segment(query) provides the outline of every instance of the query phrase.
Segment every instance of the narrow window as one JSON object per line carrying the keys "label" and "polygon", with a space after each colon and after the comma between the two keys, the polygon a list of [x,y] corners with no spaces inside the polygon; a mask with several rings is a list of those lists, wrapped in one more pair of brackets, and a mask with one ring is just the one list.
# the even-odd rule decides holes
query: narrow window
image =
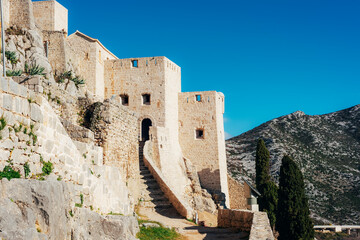
{"label": "narrow window", "polygon": [[202,129],[196,129],[196,134],[195,132],[196,136],[195,134],[196,138],[197,139],[204,139],[204,130]]}
{"label": "narrow window", "polygon": [[132,67],[137,68],[138,66],[138,60],[132,60]]}
{"label": "narrow window", "polygon": [[121,94],[123,95],[120,95],[121,100],[121,104],[125,106],[128,106],[129,104],[129,96],[125,94]]}
{"label": "narrow window", "polygon": [[150,105],[150,94],[144,94],[142,95],[143,105]]}
{"label": "narrow window", "polygon": [[202,98],[201,95],[195,95],[196,99],[197,102],[201,102]]}
{"label": "narrow window", "polygon": [[146,66],[148,66],[148,60],[146,60]]}

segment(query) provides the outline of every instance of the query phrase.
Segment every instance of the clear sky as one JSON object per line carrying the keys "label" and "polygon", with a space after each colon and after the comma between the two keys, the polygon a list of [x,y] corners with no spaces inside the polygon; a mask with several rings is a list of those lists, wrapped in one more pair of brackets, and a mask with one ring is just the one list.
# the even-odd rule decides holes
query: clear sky
{"label": "clear sky", "polygon": [[92,37],[97,38],[111,51],[120,58],[158,56],[166,56],[182,68],[182,91],[216,90],[224,93],[226,102],[225,116],[225,131],[233,137],[276,117],[300,110],[308,114],[323,114],[343,109],[360,103],[360,1],[356,0],[224,0],[184,0],[180,1],[166,0],[101,0],[57,0],[69,10],[69,32],[80,31]]}

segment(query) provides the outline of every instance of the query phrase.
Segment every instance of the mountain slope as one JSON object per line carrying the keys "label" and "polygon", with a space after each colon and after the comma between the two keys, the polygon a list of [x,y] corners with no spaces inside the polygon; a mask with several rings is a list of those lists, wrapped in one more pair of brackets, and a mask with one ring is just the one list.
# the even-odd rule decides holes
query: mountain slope
{"label": "mountain slope", "polygon": [[360,104],[350,108],[329,114],[312,116],[306,115],[300,111],[274,119],[238,136],[226,141],[228,168],[230,174],[239,180],[242,175],[253,181],[255,177],[255,151],[258,138],[263,138],[270,152],[271,162],[271,174],[277,182],[282,158],[285,153],[292,156],[301,168],[305,178],[307,194],[309,199],[312,216],[318,222],[330,222],[336,224],[358,224],[360,220]]}

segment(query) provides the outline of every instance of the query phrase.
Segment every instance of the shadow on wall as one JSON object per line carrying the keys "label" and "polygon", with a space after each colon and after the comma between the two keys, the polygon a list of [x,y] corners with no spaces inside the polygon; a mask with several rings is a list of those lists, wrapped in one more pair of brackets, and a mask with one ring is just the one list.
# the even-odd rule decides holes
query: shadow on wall
{"label": "shadow on wall", "polygon": [[225,194],[221,192],[220,171],[218,170],[212,171],[208,168],[207,168],[198,172],[201,187],[206,189],[211,194],[214,201],[217,205],[225,206],[226,200],[226,198]]}

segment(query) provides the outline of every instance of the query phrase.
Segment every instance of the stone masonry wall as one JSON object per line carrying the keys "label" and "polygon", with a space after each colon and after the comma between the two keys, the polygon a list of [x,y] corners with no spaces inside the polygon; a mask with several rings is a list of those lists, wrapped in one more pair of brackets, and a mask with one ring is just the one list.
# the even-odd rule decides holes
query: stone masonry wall
{"label": "stone masonry wall", "polygon": [[55,2],[53,1],[35,1],[37,2],[33,2],[33,12],[36,24],[41,30],[53,31],[54,29],[54,20],[55,10],[54,6]]}
{"label": "stone masonry wall", "polygon": [[247,209],[247,200],[245,196],[244,187],[244,186],[228,175],[229,196],[230,200],[230,208],[233,209]]}
{"label": "stone masonry wall", "polygon": [[109,166],[104,166],[93,163],[78,151],[78,148],[67,134],[60,120],[46,100],[39,94],[33,92],[9,79],[2,78],[0,82],[0,115],[5,121],[5,125],[1,132],[0,149],[0,171],[5,166],[10,164],[24,176],[24,164],[28,162],[31,172],[30,178],[41,178],[43,163],[50,161],[53,165],[53,172],[55,178],[74,183],[77,187],[77,194],[83,193],[84,197],[84,206],[92,206],[102,212],[119,212],[125,214],[132,214],[134,204],[134,200],[129,198],[129,192],[118,168]]}
{"label": "stone masonry wall", "polygon": [[[212,91],[210,92],[201,92],[179,93],[179,140],[184,156],[189,159],[197,168],[202,187],[214,191],[220,191],[224,193],[228,205],[228,188],[227,184],[225,147],[220,147],[226,143],[222,136],[224,133],[223,124],[223,95]],[[196,137],[196,130],[203,131],[203,137]],[[201,96],[201,99],[196,99],[197,95]]]}
{"label": "stone masonry wall", "polygon": [[219,209],[218,216],[218,227],[240,229],[238,230],[243,231],[250,232],[249,240],[260,240],[258,239],[274,240],[274,238],[266,212],[255,212],[244,210],[223,209]]}
{"label": "stone masonry wall", "polygon": [[10,6],[10,21],[9,26],[11,26],[15,25],[21,28],[34,29],[35,27],[35,22],[33,16],[33,6],[31,0],[9,0]]}
{"label": "stone masonry wall", "polygon": [[104,148],[104,165],[114,166],[120,169],[120,172],[134,199],[138,199],[139,193],[139,178],[140,180],[139,169],[138,128],[138,115],[122,106],[116,103],[119,101],[115,99],[107,99],[101,107],[101,111],[99,115],[101,119],[96,126],[101,131],[96,134],[98,139],[100,140],[99,144]]}
{"label": "stone masonry wall", "polygon": [[[156,57],[152,58],[145,58],[123,59],[105,61],[105,99],[109,98],[114,95],[118,96],[122,94],[128,95],[129,99],[128,105],[126,107],[132,111],[139,113],[140,117],[139,122],[139,126],[141,126],[141,121],[145,118],[149,118],[152,122],[152,126],[158,126],[165,127],[165,94],[166,90],[165,83],[165,63],[166,59],[163,57]],[[150,104],[148,105],[143,104],[142,99],[142,94],[150,94]],[[132,67],[132,61],[138,61],[138,67]]]}
{"label": "stone masonry wall", "polygon": [[36,24],[41,30],[50,31],[63,31],[67,33],[68,29],[68,10],[61,5],[55,1],[37,1],[33,3],[33,10]]}
{"label": "stone masonry wall", "polygon": [[66,39],[66,55],[67,60],[72,66],[75,72],[79,75],[86,80],[86,83],[88,90],[97,96],[99,100],[104,100],[104,69],[105,61],[115,59],[117,58],[111,53],[97,40],[89,37],[79,32],[75,32]]}
{"label": "stone masonry wall", "polygon": [[63,73],[67,70],[66,53],[66,49],[65,38],[64,36],[65,32],[57,31],[42,31],[43,37],[43,41],[48,43],[48,47],[47,51],[48,59],[55,74],[55,75],[59,75]]}

